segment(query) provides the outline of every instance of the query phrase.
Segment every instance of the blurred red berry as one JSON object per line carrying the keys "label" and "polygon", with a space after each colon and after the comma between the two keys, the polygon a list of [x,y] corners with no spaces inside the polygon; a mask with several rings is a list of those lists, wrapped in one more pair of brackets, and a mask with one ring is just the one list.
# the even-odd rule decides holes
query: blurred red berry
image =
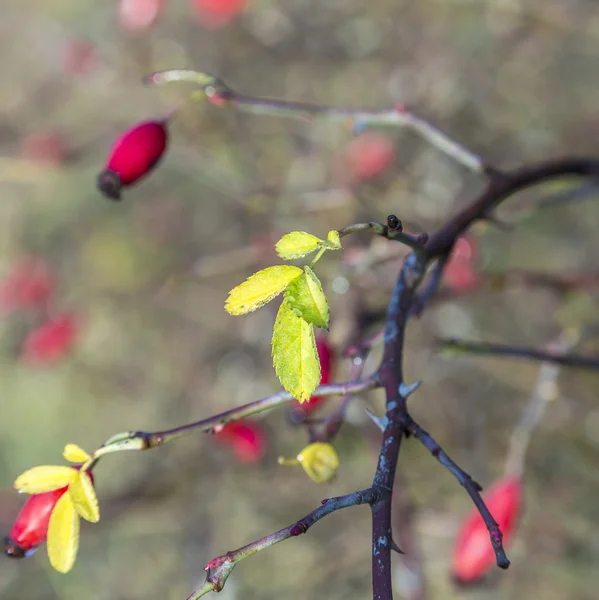
{"label": "blurred red berry", "polygon": [[156,165],[166,149],[168,138],[168,132],[164,121],[146,121],[137,124],[122,134],[113,145],[105,169],[98,177],[98,188],[108,197],[115,200],[119,200],[121,187],[131,185],[149,173]]}
{"label": "blurred red berry", "polygon": [[[475,582],[481,578],[492,568],[496,561],[495,553],[491,544],[487,527],[477,509],[475,507],[460,527],[454,549],[452,564],[452,572],[457,581],[467,584]],[[522,502],[522,483],[519,477],[513,476],[506,476],[493,484],[483,496],[485,502],[491,513],[497,522],[502,533],[504,546],[508,545],[513,537]]]}
{"label": "blurred red berry", "polygon": [[66,139],[62,135],[55,131],[48,131],[46,132],[32,133],[24,137],[21,142],[20,155],[23,158],[30,161],[56,166],[62,164],[68,157],[68,149]]}
{"label": "blurred red berry", "polygon": [[74,315],[70,313],[64,313],[44,323],[29,333],[25,339],[23,345],[21,357],[25,362],[32,364],[50,364],[57,361],[70,351],[76,339],[78,331],[78,324]]}
{"label": "blurred red berry", "polygon": [[20,309],[27,309],[45,306],[52,292],[53,284],[51,276],[44,262],[36,258],[26,257],[16,261],[9,273],[0,283],[0,313]]}
{"label": "blurred red berry", "polygon": [[257,462],[264,456],[266,449],[266,440],[263,430],[256,423],[245,420],[239,420],[227,424],[214,436],[219,440],[229,445],[238,459],[242,462],[249,463]]}
{"label": "blurred red berry", "polygon": [[479,275],[475,265],[476,255],[476,246],[472,238],[466,237],[460,237],[456,242],[444,270],[443,275],[445,284],[453,291],[457,293],[465,293],[475,288],[479,281]]}
{"label": "blurred red berry", "polygon": [[163,0],[119,0],[117,9],[119,25],[130,31],[143,31],[152,27],[157,21],[161,14],[165,1]]}
{"label": "blurred red berry", "polygon": [[194,11],[203,25],[210,28],[218,28],[226,25],[234,19],[237,15],[241,13],[247,4],[247,0],[191,0],[191,6]]}
{"label": "blurred red berry", "polygon": [[394,163],[396,156],[395,148],[391,140],[382,133],[370,131],[359,135],[352,140],[346,148],[342,158],[342,163],[345,171],[349,176],[349,184],[355,184],[361,181],[372,179],[380,175]]}
{"label": "blurred red berry", "polygon": [[[330,383],[333,363],[333,352],[327,340],[323,335],[316,339],[316,346],[321,366],[321,379],[320,384],[326,384]],[[300,404],[295,398],[291,403],[291,416],[294,421],[302,421],[316,410],[327,398],[326,396],[312,396],[309,400]]]}
{"label": "blurred red berry", "polygon": [[[29,496],[19,513],[9,533],[4,540],[4,550],[6,555],[15,558],[23,558],[32,555],[38,546],[46,540],[49,522],[52,511],[58,501],[67,490],[68,486],[55,490]],[[89,473],[93,484],[94,481],[93,475]]]}
{"label": "blurred red berry", "polygon": [[64,47],[64,68],[66,73],[70,75],[84,75],[90,72],[93,68],[96,61],[95,48],[91,42],[84,39],[74,39],[67,42]]}

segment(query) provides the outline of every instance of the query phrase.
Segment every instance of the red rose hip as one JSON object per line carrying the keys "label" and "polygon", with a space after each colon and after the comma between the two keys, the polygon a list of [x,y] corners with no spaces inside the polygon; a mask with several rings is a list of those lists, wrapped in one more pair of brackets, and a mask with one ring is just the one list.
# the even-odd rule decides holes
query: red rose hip
{"label": "red rose hip", "polygon": [[129,186],[145,176],[156,166],[166,149],[168,140],[168,133],[165,121],[145,121],[136,125],[122,134],[114,143],[105,167],[98,177],[98,188],[107,197],[114,200],[120,200],[122,187]]}
{"label": "red rose hip", "polygon": [[[490,541],[487,526],[475,507],[462,524],[458,534],[454,548],[452,564],[452,572],[457,581],[463,584],[473,583],[479,580],[492,568],[496,561],[495,553]],[[517,476],[509,475],[495,482],[483,496],[489,510],[497,522],[502,533],[504,547],[509,544],[513,536],[521,508],[522,500],[522,482]]]}

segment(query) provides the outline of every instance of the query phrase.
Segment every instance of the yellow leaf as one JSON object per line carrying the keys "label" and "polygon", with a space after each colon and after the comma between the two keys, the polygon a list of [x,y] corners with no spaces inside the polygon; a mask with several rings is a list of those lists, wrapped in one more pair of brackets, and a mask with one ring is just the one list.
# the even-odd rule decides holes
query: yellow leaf
{"label": "yellow leaf", "polygon": [[284,235],[277,243],[275,247],[277,254],[282,258],[286,260],[290,260],[303,257],[318,249],[323,240],[306,232],[296,231]]}
{"label": "yellow leaf", "polygon": [[342,247],[340,240],[339,232],[336,230],[332,230],[328,232],[327,239],[328,242],[327,247],[330,249],[341,249]]}
{"label": "yellow leaf", "polygon": [[98,522],[100,517],[98,501],[92,481],[88,473],[80,470],[78,478],[69,485],[69,492],[76,510],[81,517],[92,523]]}
{"label": "yellow leaf", "polygon": [[15,482],[14,487],[19,491],[31,494],[37,494],[52,491],[68,485],[77,478],[78,473],[74,468],[67,466],[39,466],[28,470],[19,476]]}
{"label": "yellow leaf", "polygon": [[305,471],[311,479],[318,483],[325,483],[331,481],[336,475],[339,464],[339,457],[335,449],[331,444],[322,442],[316,442],[307,446],[296,458],[301,464]]}
{"label": "yellow leaf", "polygon": [[313,326],[297,315],[290,306],[287,300],[284,300],[278,312],[274,327],[272,342],[272,355],[276,373],[283,387],[301,402],[308,400],[320,382],[321,377],[320,366],[315,343]]}
{"label": "yellow leaf", "polygon": [[71,570],[75,560],[78,548],[79,538],[80,519],[69,493],[65,493],[57,502],[51,514],[48,527],[47,546],[50,562],[54,569],[62,573],[66,573]]}
{"label": "yellow leaf", "polygon": [[79,463],[83,463],[87,461],[91,456],[84,450],[75,444],[67,444],[64,449],[63,454],[64,458],[70,462]]}
{"label": "yellow leaf", "polygon": [[286,289],[291,281],[302,275],[302,271],[299,267],[293,266],[281,265],[267,268],[256,273],[230,292],[224,308],[232,315],[244,314],[255,310],[271,300]]}
{"label": "yellow leaf", "polygon": [[320,282],[318,278],[309,266],[304,266],[305,273],[290,284],[285,292],[285,297],[294,311],[306,321],[316,326],[328,329],[329,321],[329,308],[328,303]]}

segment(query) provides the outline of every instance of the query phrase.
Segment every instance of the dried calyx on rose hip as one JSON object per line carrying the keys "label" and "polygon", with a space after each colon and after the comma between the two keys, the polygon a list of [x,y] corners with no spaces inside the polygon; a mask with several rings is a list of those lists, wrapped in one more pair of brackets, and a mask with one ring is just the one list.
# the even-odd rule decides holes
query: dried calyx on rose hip
{"label": "dried calyx on rose hip", "polygon": [[104,170],[99,174],[97,182],[98,189],[107,197],[113,200],[120,200],[122,188],[133,184],[148,174],[158,163],[166,149],[168,141],[167,121],[145,121],[137,124],[122,134],[113,145]]}

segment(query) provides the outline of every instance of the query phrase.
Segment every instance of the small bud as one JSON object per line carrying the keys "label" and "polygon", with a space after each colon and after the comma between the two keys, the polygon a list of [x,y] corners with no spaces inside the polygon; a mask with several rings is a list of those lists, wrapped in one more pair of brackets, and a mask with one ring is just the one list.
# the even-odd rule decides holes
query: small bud
{"label": "small bud", "polygon": [[315,442],[305,447],[297,456],[297,460],[302,466],[309,477],[318,483],[325,483],[333,480],[336,475],[339,465],[339,457],[336,450],[331,444],[322,442]]}
{"label": "small bud", "polygon": [[[452,572],[457,581],[463,584],[473,583],[479,580],[492,568],[496,561],[495,553],[490,541],[488,529],[477,509],[475,507],[461,525],[454,548],[452,564]],[[498,524],[503,536],[503,544],[508,546],[514,534],[517,520],[520,514],[522,499],[522,481],[516,476],[507,476],[497,481],[483,496],[486,505]]]}
{"label": "small bud", "polygon": [[389,228],[395,231],[400,231],[400,233],[403,229],[403,226],[401,221],[397,216],[392,214],[387,217],[387,224]]}
{"label": "small bud", "polygon": [[99,174],[97,184],[100,191],[107,197],[114,200],[120,200],[121,188],[133,184],[145,176],[156,166],[166,149],[168,140],[168,133],[165,121],[148,121],[139,123],[121,135],[113,145],[104,171]]}

